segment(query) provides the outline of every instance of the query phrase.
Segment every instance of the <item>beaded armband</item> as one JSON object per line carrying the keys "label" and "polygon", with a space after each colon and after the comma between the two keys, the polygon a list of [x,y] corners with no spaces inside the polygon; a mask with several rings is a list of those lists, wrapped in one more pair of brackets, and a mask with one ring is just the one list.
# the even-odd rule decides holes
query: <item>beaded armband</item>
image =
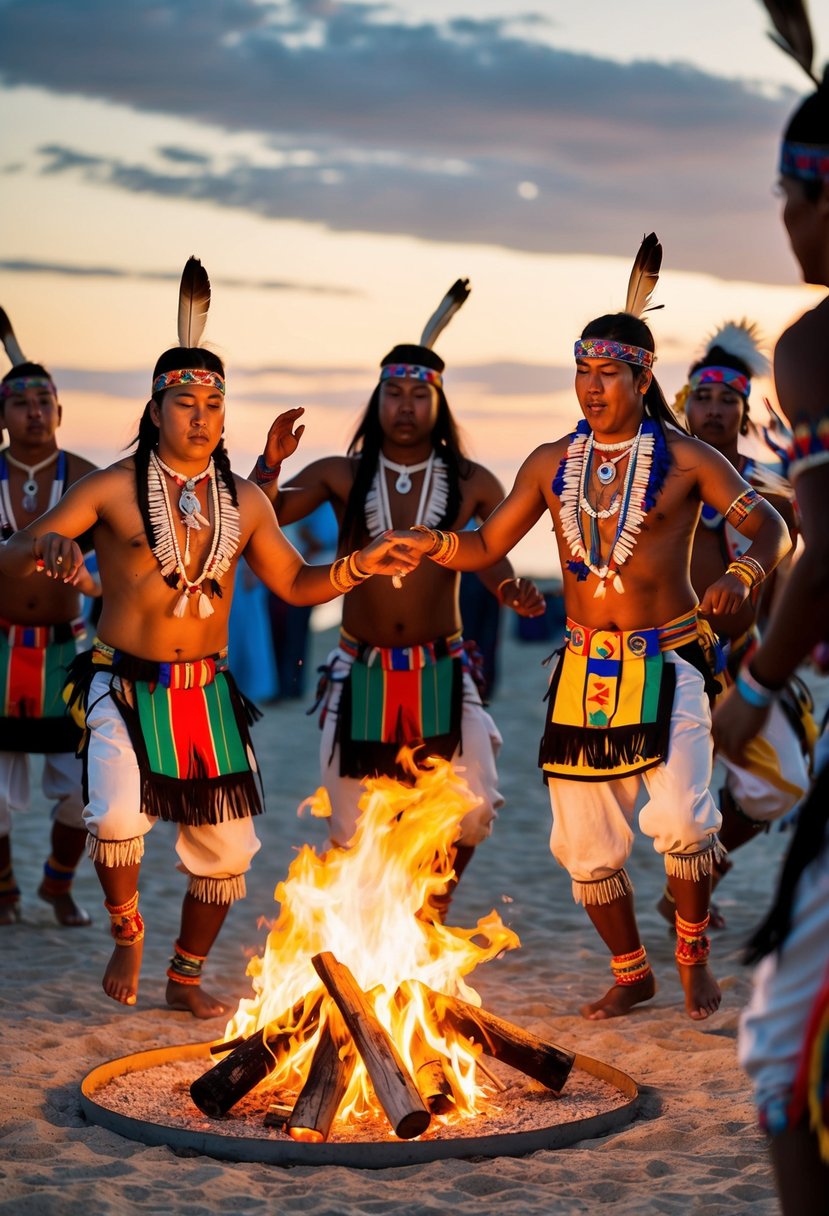
{"label": "beaded armband", "polygon": [[704,933],[708,927],[710,919],[708,915],[699,923],[687,922],[676,912],[675,916],[676,934],[675,956],[677,963],[687,966],[701,966],[707,963],[710,952],[710,940]]}
{"label": "beaded armband", "polygon": [[456,532],[445,532],[420,525],[415,525],[412,530],[429,535],[433,539],[432,547],[426,552],[426,556],[430,558],[438,564],[445,565],[452,561],[459,544],[459,538]]}
{"label": "beaded armband", "polygon": [[630,953],[611,957],[610,964],[611,971],[617,985],[628,986],[636,983],[645,978],[651,971],[644,945],[637,950]]}
{"label": "beaded armband", "polygon": [[762,500],[762,496],[753,488],[749,488],[740,494],[731,504],[725,513],[725,517],[736,529],[740,526],[752,511]]}
{"label": "beaded armband", "polygon": [[260,454],[257,459],[254,469],[254,478],[257,485],[264,485],[276,480],[279,476],[283,462],[278,462],[276,466],[269,466],[265,463],[264,456]]}
{"label": "beaded armband", "polygon": [[765,579],[766,573],[761,563],[747,554],[729,563],[725,572],[738,578],[751,591]]}
{"label": "beaded armband", "polygon": [[368,579],[372,575],[360,571],[356,563],[356,551],[347,556],[338,559],[330,566],[329,577],[332,585],[339,594],[345,594]]}
{"label": "beaded armband", "polygon": [[133,946],[142,940],[144,936],[144,925],[143,920],[138,910],[138,891],[132,898],[122,905],[112,905],[105,901],[104,905],[110,917],[111,923],[111,932],[117,946]]}
{"label": "beaded armband", "polygon": [[185,951],[177,941],[174,947],[174,953],[169,962],[167,977],[177,983],[193,986],[199,985],[201,981],[201,972],[207,956],[197,956]]}

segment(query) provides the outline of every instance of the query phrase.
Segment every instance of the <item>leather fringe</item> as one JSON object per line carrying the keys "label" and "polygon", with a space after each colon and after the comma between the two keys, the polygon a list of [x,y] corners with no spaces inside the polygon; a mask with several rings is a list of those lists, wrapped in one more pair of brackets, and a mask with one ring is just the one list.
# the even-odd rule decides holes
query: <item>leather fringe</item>
{"label": "leather fringe", "polygon": [[715,835],[709,846],[704,849],[691,854],[669,853],[665,855],[665,868],[667,874],[691,881],[697,881],[714,873],[716,868],[726,857],[727,851]]}
{"label": "leather fringe", "polygon": [[572,879],[572,889],[574,901],[584,906],[593,905],[606,905],[633,892],[633,885],[625,869],[620,870],[602,879],[586,882]]}
{"label": "leather fringe", "polygon": [[93,862],[99,862],[109,868],[138,864],[142,861],[144,854],[144,836],[119,841],[111,840],[102,840],[88,833],[87,838],[87,854]]}
{"label": "leather fringe", "polygon": [[246,893],[246,883],[244,875],[238,875],[225,878],[201,877],[191,875],[188,887],[188,893],[195,899],[201,902],[215,904],[230,904],[245,897]]}

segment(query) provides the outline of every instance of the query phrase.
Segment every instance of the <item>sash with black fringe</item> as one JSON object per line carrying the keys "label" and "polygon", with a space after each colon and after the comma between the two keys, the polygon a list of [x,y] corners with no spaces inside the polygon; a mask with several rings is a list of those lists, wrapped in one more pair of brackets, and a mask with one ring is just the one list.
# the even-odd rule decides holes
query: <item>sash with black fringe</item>
{"label": "sash with black fringe", "polygon": [[696,636],[696,614],[665,627],[667,636],[659,629],[624,631],[589,629],[568,621],[567,641],[546,695],[550,705],[538,760],[545,780],[553,778],[588,781],[607,780],[637,774],[662,762],[667,754],[675,684],[674,666],[664,660],[663,649],[675,648],[686,640],[680,625],[687,625],[686,634]]}
{"label": "sash with black fringe", "polygon": [[403,781],[412,779],[395,760],[401,747],[422,748],[422,756],[437,755],[449,760],[461,744],[461,724],[463,693],[464,645],[459,635],[418,646],[383,648],[360,644],[342,634],[340,646],[355,657],[344,684],[337,722],[336,740],[340,748],[340,776],[359,778],[372,775],[387,775]]}
{"label": "sash with black fringe", "polygon": [[35,753],[58,753],[75,752],[82,735],[75,722],[67,715],[61,692],[69,668],[86,636],[83,620],[77,620],[50,626],[22,625],[0,620],[0,749],[10,752]]}
{"label": "sash with black fringe", "polygon": [[263,810],[258,771],[249,728],[262,714],[241,692],[227,666],[227,651],[197,661],[165,663],[143,660],[115,650],[97,640],[88,656],[79,656],[70,672],[69,704],[86,703],[93,676],[104,667],[119,678],[108,691],[125,722],[140,770],[142,810],[153,817],[197,827],[260,814]]}

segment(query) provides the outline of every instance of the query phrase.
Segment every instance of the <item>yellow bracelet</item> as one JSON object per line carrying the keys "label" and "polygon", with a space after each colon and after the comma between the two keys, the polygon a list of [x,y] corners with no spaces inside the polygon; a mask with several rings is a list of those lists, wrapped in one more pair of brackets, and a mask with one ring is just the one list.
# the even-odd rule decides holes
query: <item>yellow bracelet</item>
{"label": "yellow bracelet", "polygon": [[371,577],[369,573],[362,573],[356,563],[356,551],[349,555],[338,559],[329,568],[329,578],[335,590],[340,594],[345,594]]}

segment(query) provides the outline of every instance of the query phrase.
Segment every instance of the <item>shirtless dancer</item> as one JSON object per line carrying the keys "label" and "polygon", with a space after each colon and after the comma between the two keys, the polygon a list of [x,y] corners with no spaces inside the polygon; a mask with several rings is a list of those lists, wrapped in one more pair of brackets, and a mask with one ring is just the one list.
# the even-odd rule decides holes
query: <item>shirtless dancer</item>
{"label": "shirtless dancer", "polygon": [[[749,432],[749,399],[752,377],[768,371],[768,361],[758,347],[755,327],[744,322],[724,324],[707,344],[705,352],[689,369],[689,383],[680,395],[689,433],[718,450],[785,520],[794,544],[796,529],[791,487],[785,478],[740,451],[739,440]],[[763,832],[792,809],[809,787],[808,747],[801,724],[805,715],[814,731],[811,715],[792,687],[784,704],[775,705],[764,727],[762,738],[748,764],[740,766],[721,756],[715,770],[722,783],[719,806],[723,819],[718,838],[729,855]],[[692,550],[691,582],[700,595],[747,547],[747,541],[715,510],[704,503]],[[726,666],[721,679],[732,682],[743,661],[748,661],[759,640],[758,622],[767,614],[779,569],[734,613],[708,618],[724,650]],[[662,914],[673,923],[674,911],[667,887],[658,906]],[[725,857],[716,863],[713,879],[715,888],[732,863]],[[726,922],[715,904],[711,904],[711,928],[722,928]]]}
{"label": "shirtless dancer", "polygon": [[[328,658],[321,744],[321,778],[331,800],[330,834],[334,844],[345,846],[355,831],[363,778],[380,773],[404,777],[394,759],[401,745],[425,742],[425,752],[452,758],[481,803],[464,818],[453,864],[455,875],[445,896],[435,900],[437,916],[445,916],[452,889],[478,844],[490,834],[496,810],[502,803],[494,760],[502,740],[475,687],[462,637],[458,601],[459,575],[425,562],[403,581],[372,580],[345,600],[340,644]],[[286,524],[304,517],[324,502],[331,502],[340,524],[340,553],[390,528],[404,529],[418,522],[462,528],[471,520],[485,519],[503,498],[503,486],[489,470],[465,458],[443,387],[444,364],[431,345],[470,291],[465,280],[457,281],[427,325],[418,344],[396,345],[382,361],[379,379],[347,454],[317,460],[277,488],[273,467],[294,450],[304,427],[292,429],[302,411],[289,411],[275,421],[254,474],[274,502],[280,523]],[[530,579],[515,578],[510,563],[502,559],[480,574],[491,593],[520,614],[532,616],[544,612],[544,600]],[[373,679],[382,683],[390,731],[381,722],[358,738],[351,712]],[[412,680],[427,681],[444,696],[444,721],[428,726],[413,709]]]}
{"label": "shirtless dancer", "polygon": [[329,566],[307,566],[278,529],[270,503],[253,484],[232,474],[222,440],[225,411],[223,365],[215,354],[198,346],[209,299],[209,284],[200,263],[191,258],[182,280],[179,336],[182,344],[159,357],[133,455],[83,479],[50,512],[0,546],[0,570],[7,575],[30,577],[42,561],[44,578],[70,587],[84,570],[79,549],[72,539],[92,529],[104,593],[99,629],[86,674],[88,801],[85,814],[90,849],[110,913],[115,946],[102,982],[107,995],[126,1005],[136,1004],[144,926],[138,908],[138,882],[144,837],[158,817],[177,822],[177,853],[190,879],[165,992],[168,1005],[203,1018],[225,1015],[229,1007],[199,988],[202,965],[233,901],[245,894],[244,874],[259,846],[251,819],[261,808],[244,704],[226,668],[228,621],[236,565],[242,553],[261,580],[289,603],[322,603],[381,572],[406,573],[416,563],[399,543],[383,538]]}
{"label": "shirtless dancer", "polygon": [[[705,1019],[720,1006],[720,990],[708,968],[708,903],[720,816],[708,789],[711,766],[710,715],[705,691],[710,678],[700,645],[699,613],[738,611],[753,585],[775,566],[789,545],[784,523],[717,452],[675,428],[653,374],[654,340],[640,315],[655,280],[647,271],[662,255],[655,237],[646,238],[630,284],[626,312],[601,317],[587,325],[575,347],[577,396],[584,418],[574,433],[537,448],[524,463],[506,500],[478,530],[459,534],[425,529],[412,537],[435,562],[457,570],[482,568],[508,553],[546,511],[552,519],[562,564],[568,642],[551,684],[549,714],[539,757],[549,786],[553,815],[551,851],[571,875],[574,897],[583,904],[609,951],[615,983],[600,999],[581,1008],[584,1016],[595,1020],[622,1015],[653,996],[656,986],[636,924],[631,883],[623,867],[631,848],[635,800],[642,780],[650,796],[638,821],[663,856],[676,908],[678,970],[690,1018]],[[690,550],[702,500],[739,522],[739,531],[753,541],[746,556],[712,583],[699,606],[689,578]]]}
{"label": "shirtless dancer", "polygon": [[[52,906],[58,923],[69,928],[90,925],[90,915],[76,903],[70,888],[87,839],[83,822],[82,765],[75,753],[81,737],[80,729],[67,714],[61,694],[66,668],[87,637],[81,611],[81,593],[100,595],[98,580],[86,576],[81,586],[49,583],[33,574],[23,582],[0,576],[0,668],[4,701],[0,710],[0,911],[0,925],[13,924],[20,920],[20,894],[12,867],[11,834],[13,812],[26,810],[30,800],[30,754],[43,753],[43,792],[54,803],[50,856],[46,862],[37,895]],[[45,368],[24,358],[6,314],[0,309],[0,335],[13,366],[0,383],[0,425],[8,434],[8,445],[0,454],[0,529],[4,540],[36,519],[94,465],[74,453],[59,450],[56,435],[63,414],[54,383]]]}

